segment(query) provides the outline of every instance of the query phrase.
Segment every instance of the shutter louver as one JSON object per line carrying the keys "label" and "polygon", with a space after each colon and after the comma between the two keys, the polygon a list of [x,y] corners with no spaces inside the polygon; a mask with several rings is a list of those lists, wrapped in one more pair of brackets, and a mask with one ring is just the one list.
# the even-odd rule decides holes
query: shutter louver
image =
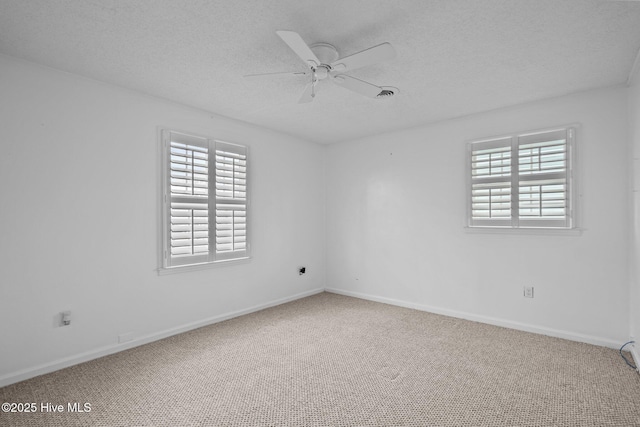
{"label": "shutter louver", "polygon": [[168,210],[168,220],[167,265],[172,266],[207,262],[209,258],[209,152],[207,140],[178,133],[168,132]]}
{"label": "shutter louver", "polygon": [[538,181],[522,181],[519,188],[519,214],[521,218],[540,218],[561,219],[565,217],[567,204],[566,195],[566,186],[563,179],[556,180]]}
{"label": "shutter louver", "polygon": [[472,178],[488,177],[509,176],[511,173],[511,146],[502,146],[502,147],[483,149],[474,150],[472,154]]}
{"label": "shutter louver", "polygon": [[204,254],[208,253],[208,204],[182,203],[171,202],[171,230],[170,234],[171,246],[171,256],[175,257],[179,256],[188,255]]}
{"label": "shutter louver", "polygon": [[553,227],[567,228],[569,223],[569,189],[567,129],[518,137],[518,152],[519,220],[522,226],[554,228]]}
{"label": "shutter louver", "polygon": [[474,184],[472,188],[472,217],[477,219],[480,218],[511,218],[511,187],[509,182],[505,183],[498,183]]}
{"label": "shutter louver", "polygon": [[246,250],[246,211],[244,206],[234,205],[228,205],[218,204],[216,207],[216,252],[223,252]]}
{"label": "shutter louver", "polygon": [[183,144],[171,141],[171,161],[170,165],[171,187],[171,195],[178,195],[201,196],[205,198],[208,196],[208,156],[207,149],[186,144]]}
{"label": "shutter louver", "polygon": [[247,243],[247,159],[246,148],[223,142],[216,142],[215,165],[216,169],[215,178],[216,182],[215,241],[216,259],[223,259],[236,258],[246,256],[248,248]]}
{"label": "shutter louver", "polygon": [[510,225],[512,213],[512,196],[511,185],[512,159],[511,138],[473,143],[471,151],[471,216],[470,221],[472,226],[506,226]]}
{"label": "shutter louver", "polygon": [[519,174],[522,175],[538,173],[559,172],[566,170],[566,141],[553,141],[544,143],[530,144],[523,144],[519,146]]}
{"label": "shutter louver", "polygon": [[237,154],[220,150],[216,150],[216,198],[225,199],[229,199],[246,200],[246,155]]}

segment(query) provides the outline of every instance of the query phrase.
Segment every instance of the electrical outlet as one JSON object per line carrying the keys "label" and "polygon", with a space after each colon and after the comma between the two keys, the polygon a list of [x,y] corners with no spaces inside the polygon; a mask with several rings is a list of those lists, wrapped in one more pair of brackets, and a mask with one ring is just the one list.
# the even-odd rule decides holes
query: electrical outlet
{"label": "electrical outlet", "polygon": [[71,311],[65,311],[60,313],[60,326],[69,326],[71,323]]}
{"label": "electrical outlet", "polygon": [[534,296],[534,287],[532,286],[529,287],[525,286],[524,289],[524,297],[529,298],[533,298]]}

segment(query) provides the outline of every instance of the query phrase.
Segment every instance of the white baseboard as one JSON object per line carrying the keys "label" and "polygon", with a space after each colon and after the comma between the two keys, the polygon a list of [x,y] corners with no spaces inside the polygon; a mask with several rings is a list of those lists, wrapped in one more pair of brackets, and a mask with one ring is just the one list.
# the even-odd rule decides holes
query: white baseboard
{"label": "white baseboard", "polygon": [[630,350],[629,350],[632,356],[634,364],[636,367],[636,371],[640,373],[640,354],[638,354],[638,348],[637,350],[636,345],[635,343],[630,346]]}
{"label": "white baseboard", "polygon": [[322,288],[296,294],[291,296],[267,302],[262,304],[193,322],[177,327],[140,337],[126,343],[110,345],[53,361],[54,362],[47,363],[8,374],[0,377],[0,388],[5,386],[21,381],[95,359],[122,351],[205,326],[213,324],[251,313],[323,292]]}
{"label": "white baseboard", "polygon": [[367,294],[363,293],[330,288],[326,288],[325,291],[332,293],[359,298],[422,311],[489,324],[497,326],[550,336],[580,342],[617,349],[623,344],[611,339],[543,327],[534,325],[480,315],[410,302]]}

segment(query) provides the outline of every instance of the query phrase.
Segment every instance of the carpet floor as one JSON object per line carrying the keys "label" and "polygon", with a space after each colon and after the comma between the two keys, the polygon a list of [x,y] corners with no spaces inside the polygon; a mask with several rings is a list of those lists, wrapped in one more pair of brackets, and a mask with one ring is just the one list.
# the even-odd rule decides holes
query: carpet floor
{"label": "carpet floor", "polygon": [[[327,293],[323,293],[202,328],[1,388],[0,402],[37,403],[36,413],[0,413],[1,426],[450,426],[640,426],[640,376],[624,363],[616,350],[539,335]],[[90,412],[69,412],[68,403],[90,404]],[[64,412],[42,412],[41,404],[63,405]]]}

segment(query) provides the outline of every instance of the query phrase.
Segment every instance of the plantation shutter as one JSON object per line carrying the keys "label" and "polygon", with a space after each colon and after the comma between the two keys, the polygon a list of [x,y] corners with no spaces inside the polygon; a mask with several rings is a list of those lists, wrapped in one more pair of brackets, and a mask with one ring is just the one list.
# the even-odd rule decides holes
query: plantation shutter
{"label": "plantation shutter", "polygon": [[512,222],[512,197],[511,182],[512,160],[512,147],[511,138],[506,138],[479,142],[470,145],[471,173],[471,207],[470,226],[510,226]]}
{"label": "plantation shutter", "polygon": [[557,130],[469,143],[470,192],[469,227],[546,228],[569,228],[573,227],[571,163],[575,134],[575,128],[567,128]]}
{"label": "plantation shutter", "polygon": [[168,159],[168,193],[166,201],[169,205],[168,226],[168,241],[165,255],[168,266],[200,263],[209,261],[209,144],[207,139],[171,132],[166,132],[165,137],[169,152]]}
{"label": "plantation shutter", "polygon": [[569,141],[573,134],[573,128],[518,137],[518,188],[519,198],[518,202],[520,227],[567,228],[571,226],[570,198]]}
{"label": "plantation shutter", "polygon": [[165,149],[164,164],[164,213],[163,264],[165,268],[245,258],[249,256],[247,234],[248,193],[247,182],[247,147],[165,130],[161,134]]}
{"label": "plantation shutter", "polygon": [[248,253],[247,232],[247,148],[242,146],[218,141],[215,144],[215,253],[218,260],[239,258],[246,257]]}

